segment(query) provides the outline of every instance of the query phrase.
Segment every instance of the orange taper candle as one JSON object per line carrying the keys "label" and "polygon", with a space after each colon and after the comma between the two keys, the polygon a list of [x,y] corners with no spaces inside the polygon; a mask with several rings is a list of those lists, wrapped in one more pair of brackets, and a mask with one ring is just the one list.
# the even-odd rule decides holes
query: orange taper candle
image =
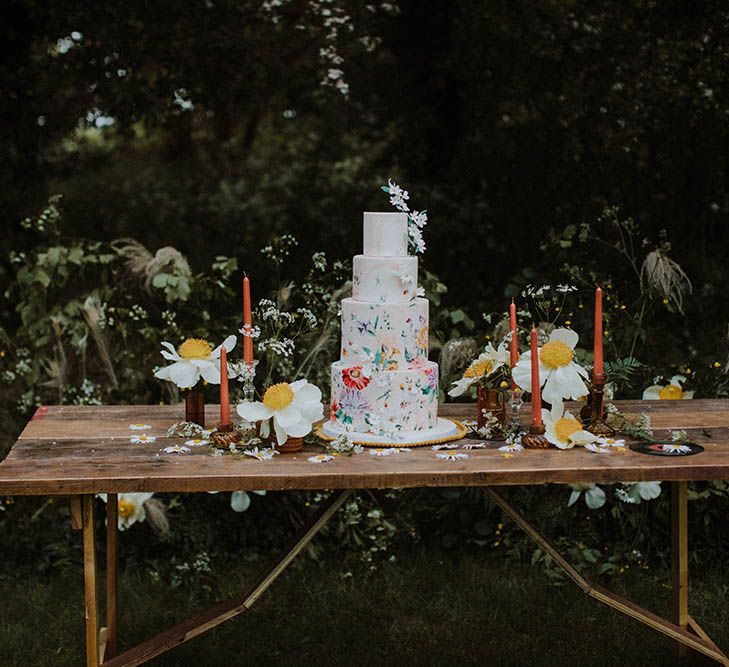
{"label": "orange taper candle", "polygon": [[[512,371],[518,360],[519,355],[518,348],[517,319],[516,308],[513,298],[509,308],[510,324],[510,366]],[[512,374],[511,383],[511,387],[512,391],[516,389],[516,385]]]}
{"label": "orange taper candle", "polygon": [[531,347],[531,426],[542,427],[541,400],[541,388],[539,368],[539,361],[538,338],[537,330],[534,326],[531,331],[531,337],[530,339]]}
{"label": "orange taper candle", "polygon": [[[244,329],[250,334],[252,327],[251,305],[250,286],[250,280],[244,272],[243,285],[243,321]],[[244,335],[243,346],[244,360],[247,364],[253,362],[253,338],[249,335]]]}
{"label": "orange taper candle", "polygon": [[602,298],[603,294],[601,288],[597,286],[595,294],[594,329],[594,368],[593,373],[596,375],[604,375],[603,340],[603,321]]}
{"label": "orange taper candle", "polygon": [[229,387],[228,380],[227,353],[226,347],[221,347],[220,354],[220,421],[221,425],[230,425]]}

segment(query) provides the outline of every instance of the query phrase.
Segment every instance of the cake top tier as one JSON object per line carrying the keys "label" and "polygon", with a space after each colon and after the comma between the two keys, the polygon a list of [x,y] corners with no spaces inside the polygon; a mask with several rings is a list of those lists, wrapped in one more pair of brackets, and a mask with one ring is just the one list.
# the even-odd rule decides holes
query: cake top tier
{"label": "cake top tier", "polygon": [[406,213],[396,212],[363,212],[364,255],[371,257],[403,257],[408,255],[408,221]]}

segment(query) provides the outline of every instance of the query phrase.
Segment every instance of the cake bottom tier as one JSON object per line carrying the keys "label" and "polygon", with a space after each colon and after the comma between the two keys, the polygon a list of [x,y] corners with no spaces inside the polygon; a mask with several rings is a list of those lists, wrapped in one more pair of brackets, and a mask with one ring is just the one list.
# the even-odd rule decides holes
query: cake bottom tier
{"label": "cake bottom tier", "polygon": [[438,366],[435,362],[421,361],[417,367],[404,370],[371,372],[365,367],[341,361],[331,364],[331,401],[330,416],[332,421],[346,430],[363,433],[372,433],[388,437],[410,434],[435,427],[437,423],[438,395]]}

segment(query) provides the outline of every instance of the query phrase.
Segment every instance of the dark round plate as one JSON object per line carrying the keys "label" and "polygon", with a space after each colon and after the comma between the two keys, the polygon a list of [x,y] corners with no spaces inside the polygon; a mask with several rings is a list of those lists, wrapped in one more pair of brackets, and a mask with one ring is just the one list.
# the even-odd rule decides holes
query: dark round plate
{"label": "dark round plate", "polygon": [[681,443],[670,441],[656,441],[654,442],[643,442],[631,444],[629,449],[640,453],[658,456],[666,456],[673,457],[694,455],[704,451],[704,447],[695,443],[685,442]]}

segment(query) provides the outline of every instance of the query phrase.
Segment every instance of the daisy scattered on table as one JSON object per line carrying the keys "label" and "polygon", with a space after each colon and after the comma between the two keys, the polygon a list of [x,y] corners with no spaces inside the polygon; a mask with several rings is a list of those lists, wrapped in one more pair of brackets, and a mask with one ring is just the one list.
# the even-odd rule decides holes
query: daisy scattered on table
{"label": "daisy scattered on table", "polygon": [[308,461],[314,463],[326,463],[333,460],[337,457],[332,454],[319,454],[307,458]]}
{"label": "daisy scattered on table", "polygon": [[598,437],[584,429],[581,423],[569,412],[565,412],[563,402],[559,400],[553,404],[551,410],[542,409],[542,415],[545,428],[545,437],[552,444],[561,449],[570,449],[576,445],[584,445],[597,441]]}
{"label": "daisy scattered on table", "polygon": [[595,444],[602,446],[620,448],[625,448],[625,440],[612,438],[599,437]]}
{"label": "daisy scattered on table", "polygon": [[580,484],[568,484],[572,491],[568,501],[568,506],[574,505],[583,493],[586,505],[591,509],[598,509],[604,505],[606,501],[606,495],[603,489],[593,483],[582,483]]}
{"label": "daisy scattered on table", "polygon": [[[232,335],[226,338],[222,344],[214,349],[207,341],[200,339],[186,339],[177,350],[169,341],[160,343],[165,349],[161,351],[162,356],[173,363],[156,371],[154,377],[172,382],[181,389],[193,388],[201,378],[211,384],[220,384],[220,347],[224,347],[229,354],[236,345],[236,336]],[[229,377],[235,377],[235,369],[229,365]]]}
{"label": "daisy scattered on table", "polygon": [[384,457],[392,455],[396,451],[395,448],[375,448],[370,450],[370,455],[380,457]]}
{"label": "daisy scattered on table", "polygon": [[405,452],[406,453],[411,451],[411,449],[406,447],[391,447],[392,453],[401,453]]}
{"label": "daisy scattered on table", "polygon": [[509,362],[509,351],[504,341],[495,349],[492,344],[488,343],[483,353],[466,368],[461,379],[453,382],[453,387],[447,392],[450,396],[455,397],[460,396],[467,392],[474,383],[476,383],[490,375]]}
{"label": "daisy scattered on table", "polygon": [[192,447],[199,447],[208,445],[210,441],[204,438],[193,438],[185,441],[185,445]]}
{"label": "daisy scattered on table", "polygon": [[461,452],[447,451],[437,452],[436,457],[440,459],[453,461],[456,460],[461,460],[469,458],[467,454]]}
{"label": "daisy scattered on table", "polygon": [[661,447],[662,451],[671,454],[682,454],[691,452],[691,448],[686,445],[678,443],[672,443],[668,444],[663,444]]}
{"label": "daisy scattered on table", "polygon": [[694,395],[694,391],[686,391],[682,388],[687,378],[682,375],[674,375],[666,385],[656,384],[650,386],[645,389],[642,396],[643,400],[683,400],[692,399]]}
{"label": "daisy scattered on table", "polygon": [[610,454],[613,450],[613,448],[609,446],[603,445],[598,441],[594,443],[588,443],[585,445],[585,449],[593,453],[602,454]]}
{"label": "daisy scattered on table", "polygon": [[280,453],[277,450],[272,448],[262,448],[254,447],[254,448],[242,451],[244,454],[260,461],[267,461],[272,459],[276,455]]}
{"label": "daisy scattered on table", "polygon": [[498,450],[502,452],[508,452],[510,453],[523,451],[524,447],[520,444],[516,443],[508,443],[499,447]]}
{"label": "daisy scattered on table", "polygon": [[183,454],[190,452],[190,448],[183,445],[176,444],[167,447],[163,449],[164,452],[170,454],[176,453]]}
{"label": "daisy scattered on table", "polygon": [[134,444],[138,444],[151,443],[155,442],[156,438],[155,436],[151,436],[144,434],[137,435],[132,435],[130,438],[130,442]]}
{"label": "daisy scattered on table", "polygon": [[446,444],[442,444],[432,445],[431,449],[436,450],[446,450],[455,449],[459,448],[460,445],[456,443],[444,443]]}
{"label": "daisy scattered on table", "polygon": [[488,446],[482,443],[464,443],[461,447],[466,450],[483,449],[484,449]]}
{"label": "daisy scattered on table", "polygon": [[270,386],[263,395],[262,401],[251,402],[245,401],[236,406],[239,416],[250,422],[261,422],[261,437],[266,438],[270,433],[270,423],[272,419],[278,445],[283,445],[289,437],[304,437],[311,432],[313,424],[323,418],[322,395],[320,389],[303,379],[291,383],[283,382]]}
{"label": "daisy scattered on table", "polygon": [[[121,531],[125,530],[137,522],[144,522],[146,518],[145,503],[153,497],[154,493],[120,493],[117,498],[118,528]],[[103,493],[98,495],[105,503],[109,501],[107,494]]]}
{"label": "daisy scattered on table", "polygon": [[139,431],[148,430],[152,428],[151,425],[142,423],[135,423],[133,424],[129,424],[129,430],[135,431]]}
{"label": "daisy scattered on table", "polygon": [[[579,338],[578,334],[571,329],[559,328],[552,331],[548,341],[539,348],[539,362],[540,380],[543,386],[542,396],[545,401],[551,404],[568,399],[577,400],[589,393],[584,381],[588,376],[587,371],[574,361],[574,350]],[[512,375],[515,382],[523,391],[531,391],[531,351],[527,350],[521,356],[513,370]]]}

